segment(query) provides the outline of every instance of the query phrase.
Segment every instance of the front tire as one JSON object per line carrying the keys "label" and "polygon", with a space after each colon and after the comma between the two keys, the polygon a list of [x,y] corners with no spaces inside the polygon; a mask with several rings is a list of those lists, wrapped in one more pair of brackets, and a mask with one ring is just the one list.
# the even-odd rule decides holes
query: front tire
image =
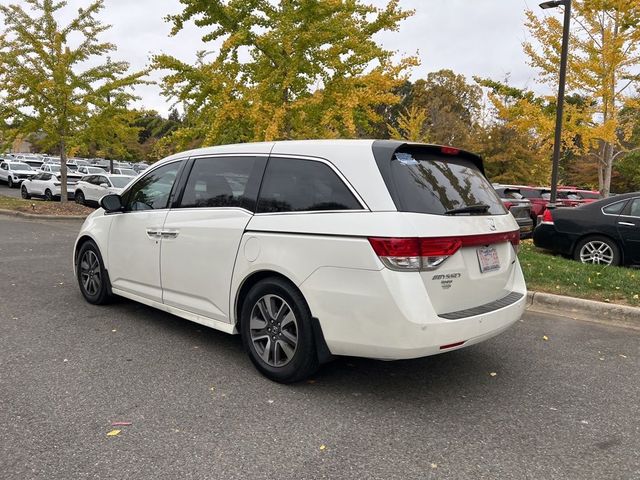
{"label": "front tire", "polygon": [[607,265],[618,266],[621,262],[621,256],[619,247],[614,241],[607,237],[601,236],[590,236],[580,241],[577,245],[574,252],[574,259],[586,264]]}
{"label": "front tire", "polygon": [[15,185],[13,181],[12,177],[9,176],[7,182],[9,188],[14,188]]}
{"label": "front tire", "polygon": [[21,188],[21,196],[22,198],[27,200],[31,198],[31,196],[28,192],[27,188],[23,185]]}
{"label": "front tire", "polygon": [[263,279],[251,288],[242,305],[240,329],[244,346],[254,366],[264,375],[274,381],[281,383],[292,383],[303,379],[313,374],[319,367],[312,327],[310,311],[302,294],[289,283],[278,277]]}
{"label": "front tire", "polygon": [[81,247],[77,255],[76,268],[76,275],[81,292],[84,297],[90,304],[101,305],[108,303],[112,299],[108,283],[108,278],[101,255],[98,248],[95,243],[91,241],[87,241]]}

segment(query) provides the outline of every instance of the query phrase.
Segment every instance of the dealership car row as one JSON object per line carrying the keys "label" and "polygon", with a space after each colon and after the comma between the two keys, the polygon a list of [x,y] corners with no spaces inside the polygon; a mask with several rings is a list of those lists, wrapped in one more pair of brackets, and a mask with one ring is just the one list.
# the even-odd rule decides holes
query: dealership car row
{"label": "dealership car row", "polygon": [[[70,159],[67,163],[67,192],[68,198],[75,198],[78,203],[97,206],[99,199],[106,194],[117,193],[131,180],[148,168],[146,163],[111,162],[101,159]],[[61,167],[59,158],[25,154],[13,154],[0,157],[0,182],[5,182],[10,188],[17,187],[21,188],[21,195],[24,199],[41,198],[48,200],[59,199],[61,194]]]}

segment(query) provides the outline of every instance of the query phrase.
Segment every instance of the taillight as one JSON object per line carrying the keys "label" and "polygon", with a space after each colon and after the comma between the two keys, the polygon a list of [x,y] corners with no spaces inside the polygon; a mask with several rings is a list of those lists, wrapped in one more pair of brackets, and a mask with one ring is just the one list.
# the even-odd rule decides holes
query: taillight
{"label": "taillight", "polygon": [[507,210],[511,209],[511,208],[513,205],[513,203],[506,201],[502,203],[504,204],[504,205]]}
{"label": "taillight", "polygon": [[542,217],[542,224],[554,224],[554,220],[550,209],[546,209],[543,214]]}
{"label": "taillight", "polygon": [[474,235],[469,236],[451,237],[403,238],[384,238],[376,237],[368,239],[374,251],[386,267],[393,270],[406,271],[423,271],[433,270],[437,268],[462,247],[480,246],[506,242],[511,242],[514,248],[518,253],[520,238],[519,231]]}

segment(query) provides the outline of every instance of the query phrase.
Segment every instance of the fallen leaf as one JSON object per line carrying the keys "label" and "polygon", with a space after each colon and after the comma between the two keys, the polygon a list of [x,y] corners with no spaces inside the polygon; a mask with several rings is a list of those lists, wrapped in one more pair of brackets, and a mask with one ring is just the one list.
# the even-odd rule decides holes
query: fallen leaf
{"label": "fallen leaf", "polygon": [[603,357],[599,357],[599,360],[603,361],[606,359]]}
{"label": "fallen leaf", "polygon": [[327,448],[326,447],[324,444],[319,447],[321,451],[323,451]]}
{"label": "fallen leaf", "polygon": [[121,432],[121,430],[119,429],[114,429],[107,433],[107,436],[116,436],[120,434]]}
{"label": "fallen leaf", "polygon": [[609,303],[611,302],[611,300],[607,298],[606,299],[605,297],[604,302]]}
{"label": "fallen leaf", "polygon": [[273,404],[275,402],[272,400],[268,400],[269,405],[270,404]]}
{"label": "fallen leaf", "polygon": [[115,421],[117,422],[112,422],[111,426],[115,427],[118,426],[128,426],[132,425],[132,422],[122,421]]}
{"label": "fallen leaf", "polygon": [[544,341],[548,341],[549,340],[548,336],[545,335],[542,337]]}
{"label": "fallen leaf", "polygon": [[633,299],[637,299],[636,300],[640,298],[640,296],[638,294],[634,294],[636,295],[633,295]]}
{"label": "fallen leaf", "polygon": [[490,376],[493,377],[497,376],[497,373],[495,372],[490,372]]}
{"label": "fallen leaf", "polygon": [[438,467],[439,466],[435,463],[431,463],[431,468],[433,469],[437,469]]}
{"label": "fallen leaf", "polygon": [[622,358],[626,358],[624,359],[628,358],[626,355],[620,354],[618,355]]}
{"label": "fallen leaf", "polygon": [[118,331],[116,329],[112,329],[112,333],[113,331],[114,333]]}
{"label": "fallen leaf", "polygon": [[308,380],[307,383],[310,384],[314,384],[317,382],[314,380]]}

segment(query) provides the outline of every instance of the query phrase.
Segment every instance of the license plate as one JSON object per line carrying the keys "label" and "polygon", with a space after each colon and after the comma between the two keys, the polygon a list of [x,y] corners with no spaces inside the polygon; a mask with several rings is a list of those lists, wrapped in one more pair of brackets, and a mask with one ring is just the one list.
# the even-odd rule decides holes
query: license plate
{"label": "license plate", "polygon": [[495,247],[482,247],[477,249],[477,254],[481,273],[485,273],[493,271],[499,270],[500,266],[497,251]]}

